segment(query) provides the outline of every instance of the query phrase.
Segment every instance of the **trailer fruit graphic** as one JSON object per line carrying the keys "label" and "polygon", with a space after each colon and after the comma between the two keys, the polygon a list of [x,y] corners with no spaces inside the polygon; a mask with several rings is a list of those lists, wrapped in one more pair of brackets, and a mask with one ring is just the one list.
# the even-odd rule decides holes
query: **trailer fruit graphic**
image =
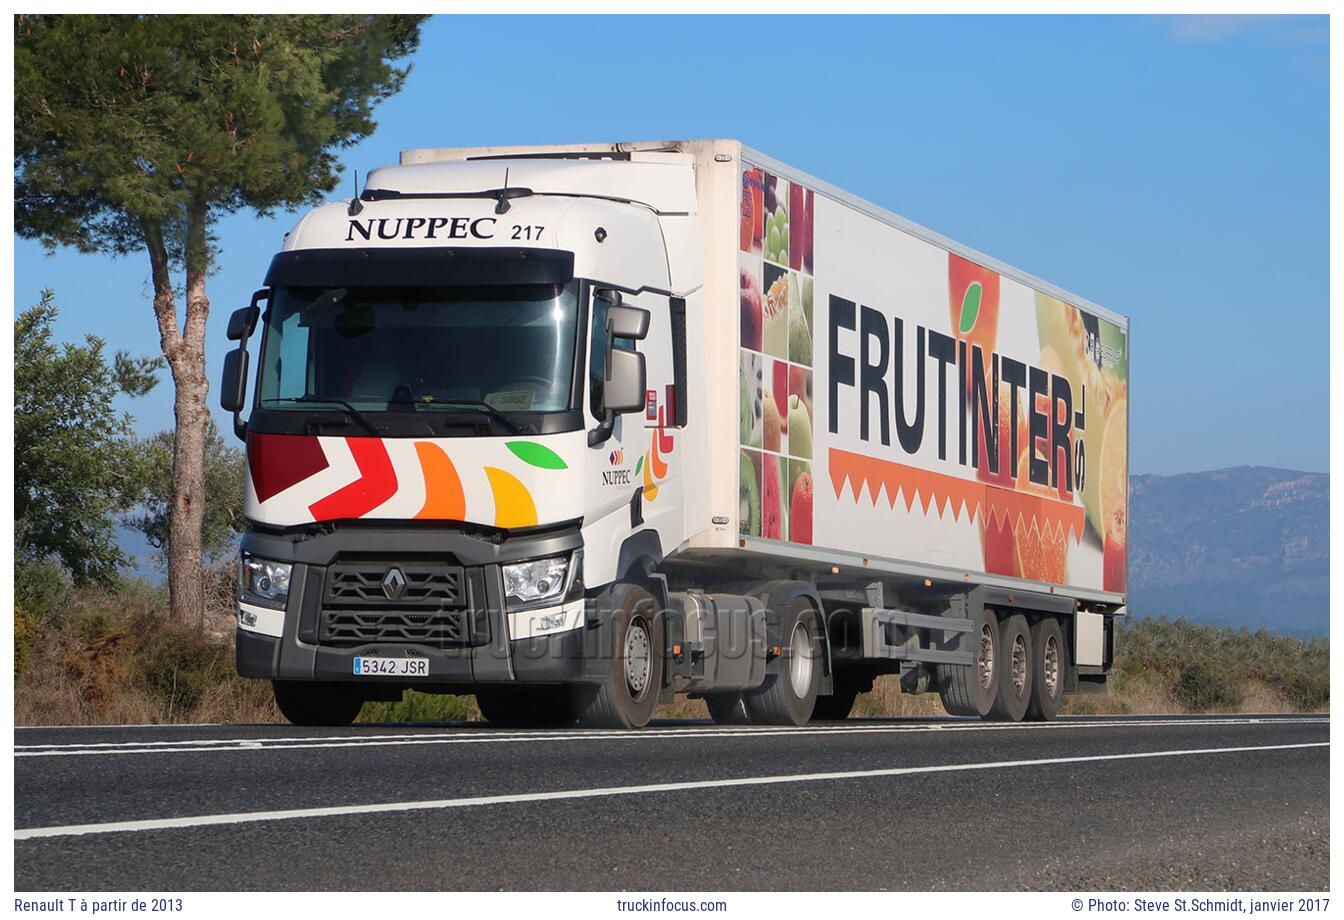
{"label": "trailer fruit graphic", "polygon": [[[802,186],[777,177],[762,169],[749,167],[743,173],[742,219],[757,222],[751,227],[742,226],[739,242],[740,336],[740,413],[739,530],[745,535],[810,544],[814,511],[812,475],[806,462],[812,458],[814,433],[812,380],[815,346],[813,319],[813,193]],[[761,189],[759,211],[751,194]]]}
{"label": "trailer fruit graphic", "polygon": [[1115,593],[1126,591],[1128,439],[1128,328],[1089,312],[757,167],[748,166],[744,187],[762,189],[762,214],[744,205],[744,218],[763,222],[743,231],[739,270],[742,293],[742,405],[739,530],[745,535],[899,558],[943,557],[950,568]]}

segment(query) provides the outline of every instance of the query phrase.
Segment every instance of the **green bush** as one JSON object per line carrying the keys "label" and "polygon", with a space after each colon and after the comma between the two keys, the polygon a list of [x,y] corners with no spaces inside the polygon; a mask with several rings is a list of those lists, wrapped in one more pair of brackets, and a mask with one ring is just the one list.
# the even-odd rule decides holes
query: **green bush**
{"label": "green bush", "polygon": [[362,722],[440,722],[472,720],[479,717],[479,711],[476,707],[474,697],[440,694],[430,694],[412,690],[406,692],[400,702],[369,702],[364,705],[358,720]]}
{"label": "green bush", "polygon": [[147,625],[154,633],[143,637],[134,666],[134,679],[167,709],[170,718],[183,717],[198,705],[208,688],[232,675],[232,661],[219,643],[212,642],[194,629],[160,621]]}
{"label": "green bush", "polygon": [[58,624],[65,618],[72,598],[73,584],[68,572],[55,560],[46,559],[34,561],[16,561],[14,576],[15,603],[25,610],[38,625]]}
{"label": "green bush", "polygon": [[1182,668],[1176,686],[1176,696],[1190,709],[1200,711],[1217,708],[1236,707],[1241,701],[1241,692],[1229,676],[1227,669],[1199,660],[1188,663]]}

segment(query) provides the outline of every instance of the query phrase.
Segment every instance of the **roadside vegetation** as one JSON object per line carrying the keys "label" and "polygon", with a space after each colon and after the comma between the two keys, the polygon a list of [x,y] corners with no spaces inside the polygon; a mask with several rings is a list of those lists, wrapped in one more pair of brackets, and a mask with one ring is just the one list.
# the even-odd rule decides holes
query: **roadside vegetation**
{"label": "roadside vegetation", "polygon": [[[207,570],[207,613],[204,631],[171,618],[165,588],[129,578],[108,586],[75,586],[58,566],[21,566],[16,593],[27,602],[15,610],[16,724],[125,724],[187,722],[280,722],[267,682],[237,677],[233,664],[234,574],[229,564]],[[1261,631],[1218,629],[1178,620],[1148,619],[1126,622],[1118,637],[1117,666],[1104,694],[1067,696],[1062,711],[1068,714],[1169,714],[1173,713],[1325,711],[1329,704],[1329,648],[1325,639],[1306,642]],[[447,722],[479,719],[474,697],[410,693],[399,703],[366,703],[361,722]],[[897,679],[888,676],[856,702],[854,718],[943,716],[937,694],[902,695]],[[683,698],[659,711],[657,718],[708,718],[703,702]]]}

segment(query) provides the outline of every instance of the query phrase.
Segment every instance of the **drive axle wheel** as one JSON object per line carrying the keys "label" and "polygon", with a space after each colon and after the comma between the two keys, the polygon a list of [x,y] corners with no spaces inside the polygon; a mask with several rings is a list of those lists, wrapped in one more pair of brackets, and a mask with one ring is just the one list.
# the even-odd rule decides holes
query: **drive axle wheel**
{"label": "drive axle wheel", "polygon": [[273,680],[273,692],[277,706],[288,721],[295,725],[306,726],[344,726],[353,723],[360,713],[364,701],[358,687],[346,683],[334,681],[330,682]]}
{"label": "drive axle wheel", "polygon": [[800,598],[794,602],[783,625],[782,635],[786,637],[781,650],[780,669],[767,675],[761,688],[745,693],[743,697],[751,721],[756,724],[801,725],[808,721],[814,709],[821,677],[820,642],[815,611],[807,600]]}
{"label": "drive axle wheel", "polygon": [[615,604],[610,625],[612,646],[599,684],[576,688],[575,699],[578,719],[585,728],[636,728],[644,726],[650,720],[662,687],[664,658],[662,621],[652,595],[641,586],[625,584],[616,587],[612,593]]}

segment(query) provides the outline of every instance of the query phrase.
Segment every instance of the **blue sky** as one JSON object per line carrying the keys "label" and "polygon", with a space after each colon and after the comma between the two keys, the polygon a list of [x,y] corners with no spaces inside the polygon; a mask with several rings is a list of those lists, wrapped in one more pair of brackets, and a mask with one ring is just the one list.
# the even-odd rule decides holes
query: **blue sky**
{"label": "blue sky", "polygon": [[[728,136],[1133,318],[1131,467],[1138,473],[1174,473],[1254,463],[1324,472],[1328,466],[1328,50],[1326,17],[957,17],[886,18],[438,17],[427,24],[406,89],[379,109],[377,133],[341,156],[349,171],[394,163],[401,148]],[[157,352],[146,256],[111,259],[62,251],[48,257],[36,242],[15,240],[16,311],[34,303],[44,285],[56,289],[62,339],[97,333],[114,349]],[[222,255],[210,284],[210,378],[217,383],[229,311],[246,303],[296,214],[263,220],[241,213],[218,223]],[[171,389],[166,379],[151,396],[125,403],[143,433],[172,426]]]}

